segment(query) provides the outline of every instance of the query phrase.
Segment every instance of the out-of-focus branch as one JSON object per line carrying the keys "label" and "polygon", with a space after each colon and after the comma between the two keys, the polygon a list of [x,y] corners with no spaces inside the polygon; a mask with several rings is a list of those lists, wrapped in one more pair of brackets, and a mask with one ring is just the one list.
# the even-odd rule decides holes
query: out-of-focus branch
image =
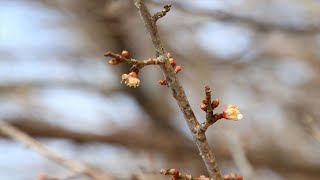
{"label": "out-of-focus branch", "polygon": [[233,133],[230,129],[228,137],[229,148],[231,152],[231,154],[236,164],[240,170],[242,176],[246,178],[244,179],[251,180],[255,179],[254,176],[254,172],[253,168],[247,158],[245,154],[244,150],[241,145],[240,140],[238,136],[234,131]]}
{"label": "out-of-focus branch", "polygon": [[[11,123],[14,126],[25,132],[31,136],[36,137],[54,138],[58,138],[70,140],[79,143],[86,143],[97,142],[110,144],[120,146],[126,147],[129,149],[142,149],[161,152],[169,156],[179,153],[180,157],[190,155],[190,153],[196,153],[193,147],[189,144],[190,142],[186,140],[185,142],[180,136],[176,137],[176,133],[167,132],[163,133],[163,131],[154,129],[158,127],[150,127],[147,129],[151,131],[141,133],[137,133],[132,131],[128,131],[128,129],[136,129],[136,127],[132,127],[127,129],[119,129],[114,133],[106,135],[101,135],[92,133],[82,132],[78,132],[44,122],[40,120],[31,120],[25,119],[21,120],[16,120]],[[153,137],[145,136],[145,133],[151,133],[152,131]],[[0,137],[5,135],[0,130]],[[171,137],[171,141],[167,141],[168,137]],[[180,152],[182,148],[184,151]],[[140,125],[138,123],[137,127]]]}
{"label": "out-of-focus branch", "polygon": [[221,180],[222,176],[216,160],[212,150],[209,145],[206,139],[205,133],[203,131],[199,131],[200,125],[196,118],[187,98],[183,88],[180,83],[178,79],[175,71],[170,64],[168,54],[166,53],[160,40],[156,24],[156,21],[152,18],[150,13],[145,5],[143,0],[134,0],[134,2],[145,25],[150,34],[154,47],[156,51],[156,55],[160,61],[165,63],[160,65],[160,66],[173,93],[173,95],[177,102],[181,110],[184,115],[186,121],[200,152],[200,154],[203,159],[205,163],[210,176],[217,180]]}
{"label": "out-of-focus branch", "polygon": [[90,168],[83,164],[76,161],[70,160],[65,159],[64,157],[54,151],[53,151],[47,147],[23,132],[6,122],[2,120],[0,120],[0,131],[6,135],[24,144],[29,147],[34,149],[40,153],[44,156],[73,171],[76,173],[82,174],[86,176],[90,177],[96,180],[103,180],[112,179],[112,177],[108,174],[104,172],[95,170]]}
{"label": "out-of-focus branch", "polygon": [[[209,17],[219,21],[235,23],[239,23],[257,30],[260,31],[274,31],[274,30],[287,32],[291,33],[310,34],[314,34],[319,32],[320,30],[320,24],[318,23],[308,25],[304,26],[296,26],[284,24],[280,24],[266,21],[255,18],[254,17],[235,14],[234,13],[222,10],[214,10],[206,11],[193,9],[189,9],[184,6],[179,2],[179,3],[175,2],[177,3],[172,2],[173,6],[175,7],[182,12],[183,12],[189,15],[195,16]],[[161,4],[154,1],[151,1],[152,4],[160,5]]]}
{"label": "out-of-focus branch", "polygon": [[313,116],[307,115],[306,115],[302,122],[303,122],[303,123],[308,129],[313,137],[320,143],[320,129],[317,125],[317,123],[315,121],[312,117]]}

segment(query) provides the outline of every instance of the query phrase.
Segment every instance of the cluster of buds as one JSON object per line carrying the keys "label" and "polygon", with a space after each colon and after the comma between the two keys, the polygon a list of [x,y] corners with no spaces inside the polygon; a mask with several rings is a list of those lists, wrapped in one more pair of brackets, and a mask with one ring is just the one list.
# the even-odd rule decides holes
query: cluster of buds
{"label": "cluster of buds", "polygon": [[224,175],[224,180],[243,180],[243,177],[241,175],[234,173],[229,173],[231,174]]}
{"label": "cluster of buds", "polygon": [[135,72],[131,72],[128,74],[123,74],[122,77],[121,84],[124,80],[124,82],[127,86],[136,88],[137,87],[140,85],[140,81],[137,77],[137,73]]}
{"label": "cluster of buds", "polygon": [[174,69],[176,73],[176,74],[180,72],[182,70],[181,66],[178,66],[170,53],[168,53],[169,61],[171,65]]}
{"label": "cluster of buds", "polygon": [[[200,106],[200,107],[203,111],[207,112],[207,115],[209,119],[213,117],[214,122],[218,120],[223,118],[227,120],[232,120],[237,121],[241,119],[242,119],[243,115],[241,114],[239,109],[236,105],[232,104],[230,104],[226,107],[222,113],[211,114],[212,112],[208,112],[208,106],[210,105],[212,109],[213,110],[219,106],[219,99],[216,99],[211,102],[210,103],[211,95],[211,91],[209,87],[206,87],[206,93],[207,97],[202,100],[203,105],[202,103]],[[210,117],[210,113],[211,115]],[[209,121],[211,121],[210,119]]]}
{"label": "cluster of buds", "polygon": [[[209,103],[207,98],[204,98],[202,101],[203,104],[200,105],[200,107],[203,111],[207,111],[207,107]],[[211,104],[213,110],[218,107],[220,102],[219,103],[219,99],[216,99],[212,101]]]}
{"label": "cluster of buds", "polygon": [[[170,53],[168,53],[169,61],[171,65],[174,69],[176,74],[180,72],[182,70],[181,66],[178,66]],[[165,80],[159,80],[159,84],[162,85],[168,85],[168,82]]]}
{"label": "cluster of buds", "polygon": [[[108,61],[109,64],[113,65],[117,65],[123,62],[119,57],[118,58],[114,58]],[[125,50],[123,50],[121,54],[121,56],[125,58],[129,58],[129,52]],[[105,54],[105,56],[109,56],[109,54]]]}

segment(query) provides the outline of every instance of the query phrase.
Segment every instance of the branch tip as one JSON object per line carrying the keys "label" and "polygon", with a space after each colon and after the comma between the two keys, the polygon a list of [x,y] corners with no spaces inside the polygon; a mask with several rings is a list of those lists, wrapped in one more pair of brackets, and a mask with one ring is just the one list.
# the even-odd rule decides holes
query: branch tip
{"label": "branch tip", "polygon": [[172,4],[171,3],[167,3],[169,4],[164,5],[163,9],[159,12],[155,13],[152,17],[153,21],[155,22],[159,19],[165,16],[167,12],[169,12],[171,8]]}

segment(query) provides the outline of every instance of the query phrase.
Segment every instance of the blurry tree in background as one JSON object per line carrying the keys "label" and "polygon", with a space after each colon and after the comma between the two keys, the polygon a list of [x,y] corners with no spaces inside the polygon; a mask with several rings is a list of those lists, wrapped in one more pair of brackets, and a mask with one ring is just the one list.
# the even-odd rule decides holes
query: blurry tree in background
{"label": "blurry tree in background", "polygon": [[[136,59],[144,59],[155,56],[151,41],[132,2],[128,0],[22,0],[18,1],[0,0],[0,118],[12,124],[62,155],[104,170],[122,179],[169,179],[158,174],[159,169],[175,167],[183,172],[198,175],[207,173],[186,125],[169,89],[159,85],[157,81],[163,77],[158,67],[145,68],[140,72],[141,86],[134,89],[120,84],[121,74],[128,72],[128,66],[123,65],[114,67],[108,66],[102,54],[107,50],[119,52],[126,48]],[[271,179],[280,180],[317,179],[320,175],[320,110],[320,20],[320,2],[316,0],[232,0],[170,1],[150,0],[146,3],[153,13],[161,9],[165,3],[172,3],[172,9],[166,17],[158,21],[161,37],[167,51],[171,53],[183,68],[179,76],[199,120],[205,120],[205,115],[199,107],[204,94],[203,87],[210,84],[214,98],[222,99],[220,109],[230,103],[238,104],[245,118],[239,122],[218,122],[208,130],[207,137],[214,150],[223,173],[236,172],[244,175],[244,179]],[[69,170],[63,168],[17,142],[2,136],[0,143],[0,179],[10,180],[33,179],[43,173],[56,178],[63,178]],[[74,179],[87,179],[80,176]]]}

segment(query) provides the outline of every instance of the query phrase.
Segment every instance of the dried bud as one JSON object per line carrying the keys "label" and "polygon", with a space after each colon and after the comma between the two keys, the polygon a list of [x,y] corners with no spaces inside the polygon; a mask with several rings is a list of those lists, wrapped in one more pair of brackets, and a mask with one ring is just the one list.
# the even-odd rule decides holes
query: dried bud
{"label": "dried bud", "polygon": [[129,58],[129,52],[127,50],[123,50],[121,54],[123,57],[128,58]]}
{"label": "dried bud", "polygon": [[212,108],[214,109],[218,107],[219,105],[219,99],[216,99],[212,101]]}
{"label": "dried bud", "polygon": [[124,80],[124,82],[127,86],[136,88],[136,87],[140,85],[140,81],[137,77],[137,73],[133,72],[132,72],[128,74],[123,74],[122,77],[121,84]]}
{"label": "dried bud", "polygon": [[169,58],[169,61],[173,68],[174,67],[176,66],[176,63],[174,59],[173,58]]}
{"label": "dried bud", "polygon": [[176,66],[175,69],[176,74],[177,73],[181,71],[182,70],[181,66]]}
{"label": "dried bud", "polygon": [[159,84],[162,85],[167,85],[167,81],[165,80],[159,80]]}
{"label": "dried bud", "polygon": [[241,114],[239,109],[236,105],[232,104],[230,104],[230,106],[229,104],[225,110],[224,110],[222,114],[224,116],[222,117],[228,120],[232,120],[236,121],[242,119],[243,115]]}
{"label": "dried bud", "polygon": [[200,107],[203,111],[207,111],[207,106],[203,104],[201,104]]}
{"label": "dried bud", "polygon": [[108,63],[112,65],[116,65],[122,62],[123,61],[121,61],[117,59],[111,59]]}
{"label": "dried bud", "polygon": [[205,105],[208,105],[208,99],[207,98],[203,98],[202,101]]}

